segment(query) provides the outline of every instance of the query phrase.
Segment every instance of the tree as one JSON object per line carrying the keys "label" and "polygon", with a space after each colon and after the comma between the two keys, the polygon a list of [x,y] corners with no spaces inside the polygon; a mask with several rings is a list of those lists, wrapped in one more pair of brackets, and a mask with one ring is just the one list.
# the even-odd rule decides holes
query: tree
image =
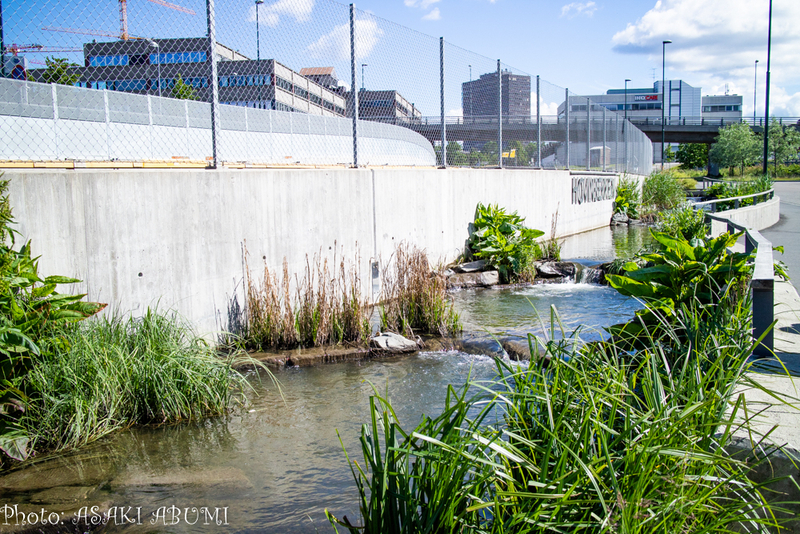
{"label": "tree", "polygon": [[670,144],[666,144],[664,151],[664,162],[670,162],[675,161],[675,153],[673,152]]}
{"label": "tree", "polygon": [[[795,156],[800,148],[800,132],[794,128],[790,127],[785,127],[773,118],[769,126],[768,133],[768,154],[772,158],[776,172],[778,164],[783,162]],[[763,137],[761,143],[763,144]]]}
{"label": "tree", "polygon": [[171,98],[191,100],[197,100],[199,99],[194,88],[183,81],[181,76],[179,73],[177,77],[174,81],[174,84],[171,91]]}
{"label": "tree", "polygon": [[734,123],[720,129],[715,143],[710,150],[710,157],[712,161],[723,167],[729,167],[732,175],[734,166],[739,166],[743,176],[745,166],[753,164],[759,160],[760,146],[757,138],[747,124],[741,123]]}
{"label": "tree", "polygon": [[490,164],[497,164],[498,160],[498,147],[497,142],[493,141],[489,141],[485,143],[481,150],[485,160]]}
{"label": "tree", "polygon": [[679,145],[676,155],[676,161],[680,163],[682,169],[692,169],[706,167],[708,162],[708,158],[709,150],[708,145],[701,143],[683,143]]}
{"label": "tree", "polygon": [[468,163],[468,157],[463,151],[460,144],[454,141],[450,141],[447,145],[446,149],[447,161],[447,165],[460,166],[466,166]]}
{"label": "tree", "polygon": [[42,81],[49,84],[52,83],[64,85],[73,85],[79,81],[80,75],[75,72],[71,72],[71,69],[80,66],[74,63],[70,63],[66,58],[56,58],[48,56],[45,61],[46,65],[46,69],[42,76]]}

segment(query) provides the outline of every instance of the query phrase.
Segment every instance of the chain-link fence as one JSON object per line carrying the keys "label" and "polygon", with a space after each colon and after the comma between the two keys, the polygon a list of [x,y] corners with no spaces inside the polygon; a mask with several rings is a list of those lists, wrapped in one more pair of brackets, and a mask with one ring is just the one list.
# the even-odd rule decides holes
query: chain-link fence
{"label": "chain-link fence", "polygon": [[114,2],[5,0],[2,4],[3,75],[0,86],[1,159],[15,161],[69,160],[95,162],[187,163],[201,165],[393,165],[564,168],[649,173],[653,150],[645,135],[614,112],[520,70],[333,0],[172,0],[118,0]]}

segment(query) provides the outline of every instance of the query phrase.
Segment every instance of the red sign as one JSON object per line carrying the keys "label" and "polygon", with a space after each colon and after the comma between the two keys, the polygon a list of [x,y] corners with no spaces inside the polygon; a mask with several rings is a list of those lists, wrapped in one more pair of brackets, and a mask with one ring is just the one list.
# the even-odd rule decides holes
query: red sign
{"label": "red sign", "polygon": [[634,101],[658,101],[658,95],[637,95],[635,96],[634,97]]}

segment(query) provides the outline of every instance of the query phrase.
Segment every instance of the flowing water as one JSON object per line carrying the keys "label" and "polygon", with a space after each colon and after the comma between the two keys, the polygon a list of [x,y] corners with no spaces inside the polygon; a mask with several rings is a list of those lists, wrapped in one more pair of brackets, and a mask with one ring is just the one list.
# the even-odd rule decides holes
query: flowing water
{"label": "flowing water", "polygon": [[[463,385],[469,378],[492,379],[496,366],[491,356],[444,352],[277,371],[284,398],[267,378],[252,376],[253,392],[251,404],[229,416],[164,428],[138,428],[116,434],[71,455],[39,463],[0,480],[0,532],[13,531],[14,519],[3,513],[3,505],[18,505],[15,510],[47,508],[70,517],[77,505],[117,505],[116,513],[99,531],[110,532],[332,532],[323,510],[358,521],[357,494],[341,443],[354,459],[360,459],[359,433],[368,416],[373,387],[389,395],[405,428],[415,427],[422,413],[436,414],[443,406],[446,384]],[[535,309],[549,325],[550,305],[556,306],[566,329],[585,324],[588,336],[597,335],[600,327],[626,320],[639,305],[607,287],[575,283],[539,285],[525,288],[460,292],[454,296],[468,331],[523,337],[529,332],[541,333]],[[568,239],[563,250],[565,258],[580,258],[587,264],[610,260],[617,255],[628,255],[641,247],[644,231],[626,228],[622,231],[600,230]],[[45,504],[72,499],[76,493],[89,498],[65,504]],[[72,486],[66,490],[50,489],[54,486]]]}

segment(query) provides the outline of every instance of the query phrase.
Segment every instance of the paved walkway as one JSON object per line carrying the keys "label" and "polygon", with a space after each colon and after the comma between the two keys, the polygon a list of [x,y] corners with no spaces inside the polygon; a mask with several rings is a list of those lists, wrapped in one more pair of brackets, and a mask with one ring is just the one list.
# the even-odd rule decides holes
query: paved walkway
{"label": "paved walkway", "polygon": [[753,377],[770,390],[783,395],[789,401],[789,405],[778,405],[773,398],[764,392],[752,390],[745,393],[749,409],[765,410],[755,427],[762,432],[769,431],[774,425],[778,425],[769,438],[775,444],[786,445],[800,452],[800,298],[796,289],[800,284],[800,182],[775,184],[776,193],[781,199],[781,214],[779,223],[760,232],[775,245],[784,245],[785,255],[776,254],[775,259],[786,263],[792,278],[791,282],[775,281],[775,318],[777,322],[774,332],[776,357],[757,362],[758,369],[762,371]]}

